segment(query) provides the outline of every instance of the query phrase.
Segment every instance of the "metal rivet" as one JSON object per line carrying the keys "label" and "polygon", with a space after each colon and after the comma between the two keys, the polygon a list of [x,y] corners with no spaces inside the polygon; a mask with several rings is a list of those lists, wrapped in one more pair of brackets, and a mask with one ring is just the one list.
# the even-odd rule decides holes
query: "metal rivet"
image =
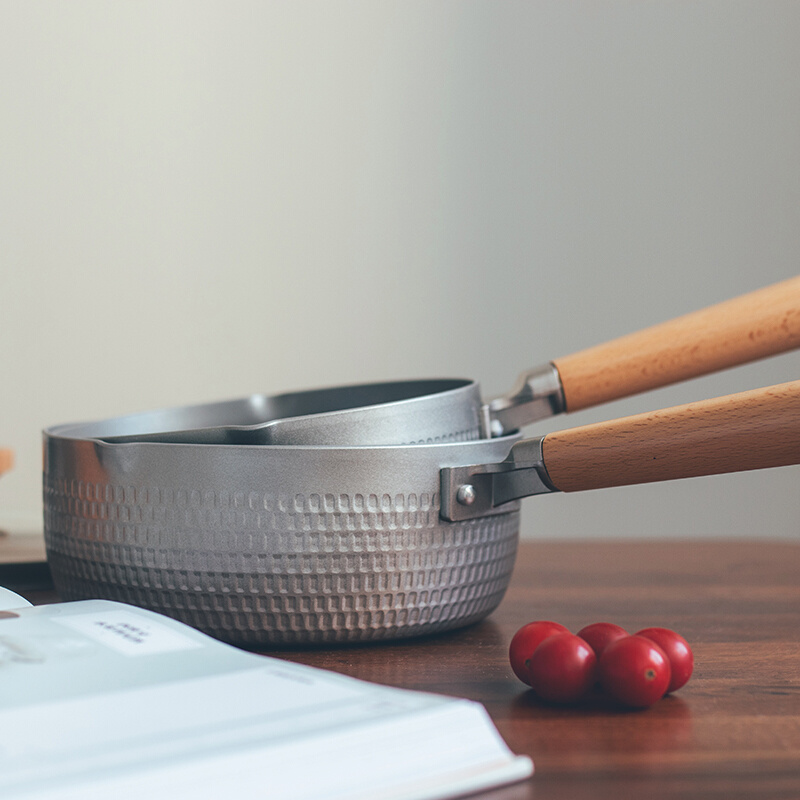
{"label": "metal rivet", "polygon": [[469,484],[464,484],[459,487],[457,491],[456,498],[459,504],[469,506],[475,502],[477,495],[474,487]]}

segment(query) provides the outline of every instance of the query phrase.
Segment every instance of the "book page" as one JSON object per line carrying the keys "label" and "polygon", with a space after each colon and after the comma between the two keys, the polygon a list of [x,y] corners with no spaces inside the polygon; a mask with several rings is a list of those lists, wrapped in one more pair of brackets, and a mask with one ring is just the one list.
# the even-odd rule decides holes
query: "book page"
{"label": "book page", "polygon": [[0,610],[14,609],[17,608],[28,607],[32,605],[30,602],[14,592],[6,588],[0,587]]}
{"label": "book page", "polygon": [[[347,768],[337,779],[345,786],[353,783],[352,766],[338,747],[374,752],[369,761],[373,784],[362,773],[357,780],[373,786],[391,772],[392,762],[404,771],[414,762],[421,778],[434,779],[447,766],[443,751],[419,749],[427,724],[440,737],[442,723],[431,721],[441,713],[465,716],[485,735],[471,737],[473,751],[462,742],[451,756],[450,770],[471,770],[481,759],[504,769],[513,759],[479,704],[380,686],[332,673],[238,650],[163,616],[106,600],[19,609],[0,619],[0,663],[4,677],[0,690],[0,797],[25,797],[35,788],[43,795],[75,786],[76,797],[90,797],[88,783],[120,795],[120,783],[146,791],[140,781],[159,775],[164,786],[178,775],[186,787],[211,769],[204,782],[232,775],[240,786],[249,779],[242,765],[257,756],[260,764],[273,763],[273,780],[290,782],[283,790],[296,797],[304,784],[311,799],[319,792],[319,775],[302,767],[312,753],[320,766],[327,756],[329,772]],[[137,779],[144,766],[151,777]],[[464,731],[465,718],[453,723]]]}

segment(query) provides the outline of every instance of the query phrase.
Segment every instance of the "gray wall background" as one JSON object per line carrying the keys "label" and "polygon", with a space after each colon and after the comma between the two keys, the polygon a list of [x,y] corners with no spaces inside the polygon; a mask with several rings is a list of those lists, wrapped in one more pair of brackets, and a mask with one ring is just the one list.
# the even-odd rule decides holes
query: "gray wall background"
{"label": "gray wall background", "polygon": [[[524,368],[799,273],[800,255],[800,4],[793,2],[511,2],[481,1],[289,2],[17,2],[0,1],[0,375],[3,381],[0,444],[17,450],[17,468],[0,481],[0,526],[14,529],[40,526],[41,427],[167,406],[332,384],[442,375],[477,377],[487,397],[506,391]],[[800,535],[799,467],[527,500],[523,535],[545,537],[792,537]],[[539,425],[538,432],[795,379],[800,362],[795,353]]]}

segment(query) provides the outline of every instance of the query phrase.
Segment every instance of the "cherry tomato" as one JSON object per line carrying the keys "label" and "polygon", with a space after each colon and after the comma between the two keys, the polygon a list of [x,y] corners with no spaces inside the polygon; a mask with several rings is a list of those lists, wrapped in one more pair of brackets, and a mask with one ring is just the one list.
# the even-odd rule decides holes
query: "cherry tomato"
{"label": "cherry tomato", "polygon": [[586,626],[576,634],[586,641],[592,648],[598,659],[606,647],[614,641],[629,635],[627,631],[621,627],[615,624],[606,622],[598,622]]}
{"label": "cherry tomato", "polygon": [[644,708],[658,701],[666,692],[671,680],[671,672],[669,660],[664,652],[655,642],[641,636],[630,636],[618,640],[608,645],[598,662],[598,676],[602,688],[617,701],[627,706]]}
{"label": "cherry tomato", "polygon": [[665,653],[670,663],[671,671],[671,679],[666,693],[673,692],[687,683],[693,671],[694,661],[692,650],[684,638],[675,632],[664,628],[653,627],[641,630],[635,635],[644,637],[656,643]]}
{"label": "cherry tomato", "polygon": [[572,703],[582,698],[594,684],[597,659],[591,647],[581,638],[568,632],[556,634],[547,638],[536,649],[529,661],[528,672],[532,689],[544,700],[555,703]]}
{"label": "cherry tomato", "polygon": [[535,650],[546,638],[555,634],[568,632],[567,628],[559,623],[548,621],[535,621],[525,625],[517,631],[511,641],[509,649],[509,658],[512,669],[517,677],[526,684],[530,685],[530,681],[528,676],[527,663]]}

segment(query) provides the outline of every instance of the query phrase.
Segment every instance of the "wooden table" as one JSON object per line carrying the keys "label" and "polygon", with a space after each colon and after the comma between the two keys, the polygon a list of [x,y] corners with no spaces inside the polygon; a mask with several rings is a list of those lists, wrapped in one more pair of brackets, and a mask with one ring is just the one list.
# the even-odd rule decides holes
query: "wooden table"
{"label": "wooden table", "polygon": [[[494,800],[586,798],[800,798],[800,544],[727,541],[710,543],[660,542],[522,543],[512,583],[503,603],[489,619],[466,630],[412,643],[277,653],[283,657],[381,683],[471,698],[484,704],[512,750],[532,756],[537,770],[531,781],[486,795]],[[678,630],[692,643],[696,659],[695,674],[685,688],[644,711],[618,711],[597,701],[589,708],[557,708],[540,705],[513,675],[507,661],[507,646],[516,628],[533,619],[555,619],[575,631],[592,621],[614,621],[632,632],[653,624]]]}
{"label": "wooden table", "polygon": [[[484,704],[512,750],[532,756],[537,772],[530,781],[482,796],[491,800],[611,798],[618,800],[630,798],[800,798],[800,543],[727,542],[706,543],[660,542],[522,543],[511,587],[499,609],[487,621],[458,632],[406,643],[272,652],[278,656],[390,685],[471,698]],[[539,704],[509,670],[507,646],[516,629],[532,619],[554,619],[575,630],[592,621],[612,620],[632,631],[653,624],[677,629],[692,643],[696,658],[696,671],[688,686],[645,711],[623,712],[596,701],[588,708],[555,708]],[[16,587],[37,603],[53,599],[52,591],[35,586],[36,572],[21,565],[4,567],[5,582],[16,573],[29,585]]]}

